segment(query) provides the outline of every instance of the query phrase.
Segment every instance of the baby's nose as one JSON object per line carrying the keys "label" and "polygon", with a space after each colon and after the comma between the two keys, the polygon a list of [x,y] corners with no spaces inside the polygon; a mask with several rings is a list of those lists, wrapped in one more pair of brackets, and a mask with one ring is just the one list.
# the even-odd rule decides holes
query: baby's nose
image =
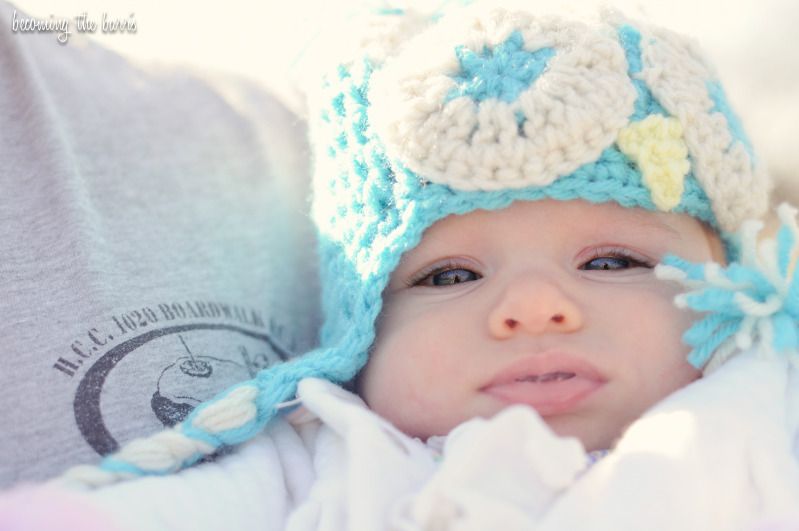
{"label": "baby's nose", "polygon": [[521,333],[535,334],[554,333],[569,333],[580,329],[583,324],[583,316],[576,302],[555,282],[536,278],[531,276],[508,284],[489,314],[489,331],[495,337],[502,339]]}

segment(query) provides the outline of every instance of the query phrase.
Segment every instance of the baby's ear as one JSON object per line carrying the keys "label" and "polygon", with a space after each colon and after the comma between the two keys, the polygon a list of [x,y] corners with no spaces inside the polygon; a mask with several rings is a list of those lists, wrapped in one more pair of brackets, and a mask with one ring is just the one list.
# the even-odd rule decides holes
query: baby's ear
{"label": "baby's ear", "polygon": [[700,222],[704,233],[711,251],[711,256],[713,261],[723,265],[728,265],[727,254],[724,243],[718,233],[711,227],[704,222]]}

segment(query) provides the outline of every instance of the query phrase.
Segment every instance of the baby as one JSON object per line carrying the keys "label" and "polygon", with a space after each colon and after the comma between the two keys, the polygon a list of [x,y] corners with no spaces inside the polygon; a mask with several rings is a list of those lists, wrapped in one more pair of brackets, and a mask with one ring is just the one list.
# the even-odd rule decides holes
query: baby
{"label": "baby", "polygon": [[[273,366],[199,407],[175,429],[132,444],[94,468],[76,468],[66,479],[98,486],[134,476],[170,473],[224,447],[256,438],[231,455],[176,475],[125,484],[93,493],[99,505],[133,519],[137,528],[390,528],[695,529],[723,528],[788,511],[799,499],[799,470],[785,443],[777,452],[759,447],[763,439],[788,441],[784,407],[789,386],[784,365],[740,361],[699,382],[702,371],[758,333],[768,338],[770,322],[737,315],[771,316],[755,301],[744,308],[735,297],[687,297],[682,306],[716,313],[692,328],[696,314],[674,306],[678,285],[658,278],[703,280],[704,268],[677,261],[727,263],[738,259],[740,241],[733,236],[745,220],[766,214],[770,185],[712,70],[689,40],[608,12],[590,19],[540,14],[528,5],[520,10],[472,7],[439,17],[392,9],[379,12],[353,55],[338,64],[309,105],[316,153],[312,215],[319,230],[325,317],[320,348],[286,364]],[[728,287],[741,285],[741,270],[729,281],[720,266],[707,266],[707,280]],[[793,317],[772,329],[785,339],[795,327]],[[704,495],[711,490],[725,511],[708,511]],[[591,468],[588,452],[611,452]],[[757,460],[780,477],[752,472]],[[655,266],[665,260],[672,265],[656,275]],[[333,384],[350,385],[360,398]],[[757,423],[759,440],[746,431]]]}
{"label": "baby", "polygon": [[695,262],[725,261],[719,238],[701,222],[683,214],[649,212],[612,203],[544,200],[514,203],[500,211],[477,211],[440,220],[427,230],[419,245],[405,254],[386,287],[376,342],[358,382],[359,393],[372,409],[406,433],[424,440],[434,435],[445,435],[458,425],[474,417],[490,417],[511,404],[525,404],[535,409],[558,435],[578,437],[588,450],[608,449],[627,425],[666,395],[698,378],[701,373],[687,362],[688,347],[680,339],[693,317],[673,304],[676,287],[655,278],[654,267],[667,252]]}

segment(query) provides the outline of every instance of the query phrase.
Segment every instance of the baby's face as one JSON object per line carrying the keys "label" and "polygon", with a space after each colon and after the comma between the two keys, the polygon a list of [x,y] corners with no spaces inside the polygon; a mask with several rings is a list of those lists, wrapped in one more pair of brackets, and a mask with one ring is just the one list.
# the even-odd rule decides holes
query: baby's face
{"label": "baby's face", "polygon": [[386,288],[374,351],[359,380],[360,392],[370,407],[409,435],[424,438],[448,433],[455,426],[473,417],[489,417],[512,404],[526,404],[536,409],[556,434],[578,437],[588,450],[609,448],[625,427],[660,399],[700,376],[686,361],[687,349],[680,337],[693,320],[690,314],[674,307],[675,285],[656,279],[652,267],[668,252],[696,262],[723,259],[720,244],[694,219],[684,215],[655,213],[608,204],[595,205],[580,201],[517,202],[497,212],[478,211],[441,220],[428,229],[420,245],[405,255]]}

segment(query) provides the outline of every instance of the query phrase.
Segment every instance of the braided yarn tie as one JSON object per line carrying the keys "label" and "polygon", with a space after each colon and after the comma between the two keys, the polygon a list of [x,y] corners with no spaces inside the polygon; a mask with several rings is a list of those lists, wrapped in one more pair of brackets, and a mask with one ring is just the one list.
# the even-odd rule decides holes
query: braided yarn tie
{"label": "braided yarn tie", "polygon": [[304,377],[313,376],[325,377],[334,381],[344,381],[352,376],[353,368],[339,365],[328,349],[320,349],[298,359],[271,367],[262,371],[252,380],[244,382],[222,392],[217,397],[198,406],[183,422],[154,435],[129,442],[118,451],[107,457],[97,466],[86,465],[73,467],[53,482],[74,489],[88,489],[104,486],[139,477],[174,473],[213,453],[221,447],[239,444],[252,438],[283,408],[293,405],[298,382]]}
{"label": "braided yarn tie", "polygon": [[84,488],[104,486],[145,475],[163,475],[176,471],[184,465],[198,460],[214,452],[220,445],[208,440],[224,433],[239,430],[256,421],[257,411],[255,400],[258,395],[258,389],[251,381],[234,388],[222,397],[196,409],[184,422],[150,437],[133,440],[116,453],[104,459],[99,466],[78,466],[70,469],[56,481],[74,488]]}
{"label": "braided yarn tie", "polygon": [[[777,210],[781,225],[776,237],[757,242],[764,223],[754,220],[746,221],[739,230],[741,259],[724,268],[717,263],[693,264],[672,255],[666,256],[654,271],[658,278],[680,282],[691,290],[675,297],[675,305],[708,314],[687,330],[683,337],[684,341],[693,348],[688,357],[689,363],[708,374],[737,352],[758,343],[761,355],[766,356],[795,353],[799,346],[799,285],[797,272],[791,261],[799,251],[799,230],[796,219],[797,209],[783,203]],[[799,356],[791,356],[791,362],[799,364]]]}

